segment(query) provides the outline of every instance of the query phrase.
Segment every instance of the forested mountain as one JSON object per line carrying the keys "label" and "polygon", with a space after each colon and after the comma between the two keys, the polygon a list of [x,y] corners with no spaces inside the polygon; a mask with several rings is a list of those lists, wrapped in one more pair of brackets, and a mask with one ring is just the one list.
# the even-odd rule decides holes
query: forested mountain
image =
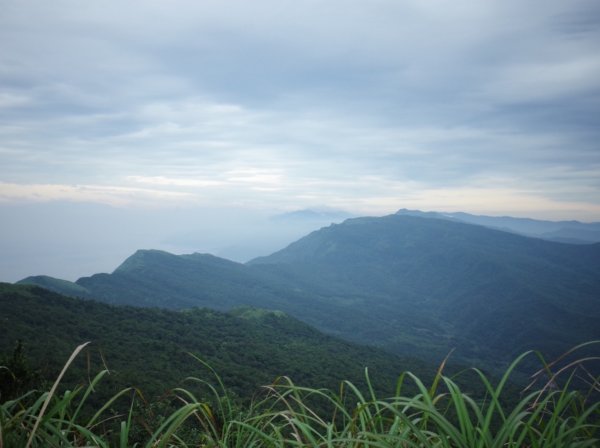
{"label": "forested mountain", "polygon": [[243,264],[206,254],[174,255],[160,250],[139,250],[126,260],[111,274],[104,273],[78,279],[75,283],[44,276],[29,277],[17,283],[24,284],[34,284],[73,297],[93,298],[112,304],[181,309],[196,307],[206,307],[218,310],[227,310],[240,306],[254,306],[262,308],[290,311],[297,315],[310,304],[314,310],[320,310],[321,303],[313,297],[307,297],[292,288],[286,278],[251,268]]}
{"label": "forested mountain", "polygon": [[461,212],[423,212],[416,210],[401,209],[396,214],[455,220],[466,223],[482,225],[491,228],[554,241],[576,244],[587,244],[600,242],[600,222],[586,223],[575,221],[551,221],[526,218],[518,218],[506,216],[493,216],[477,215]]}
{"label": "forested mountain", "polygon": [[393,215],[381,218],[358,218],[317,231],[271,256],[253,260],[252,265],[262,265],[263,269],[296,277],[298,287],[328,295],[343,309],[353,308],[358,316],[376,317],[382,323],[376,331],[359,326],[343,330],[347,334],[397,350],[409,344],[431,350],[441,347],[457,346],[462,356],[489,359],[506,356],[530,348],[536,348],[555,353],[575,343],[600,336],[597,324],[600,314],[600,245],[569,245],[524,237],[479,226],[439,219]]}
{"label": "forested mountain", "polygon": [[462,361],[501,363],[520,352],[534,347],[554,356],[576,343],[600,337],[600,245],[572,245],[546,241],[445,219],[404,215],[391,215],[380,218],[356,218],[316,231],[268,257],[262,257],[244,265],[205,255],[178,256],[156,251],[140,251],[131,257],[112,274],[101,274],[78,280],[75,286],[57,282],[51,286],[64,292],[83,287],[89,296],[109,302],[179,308],[198,306],[225,309],[244,304],[284,311],[322,330],[352,341],[380,346],[396,353],[408,353],[439,360],[453,348],[457,349],[453,357]]}
{"label": "forested mountain", "polygon": [[[110,303],[143,306],[153,306],[176,309],[204,306],[223,310],[243,304],[254,304],[269,308],[276,306],[278,294],[273,291],[274,285],[262,283],[247,267],[242,264],[206,254],[174,255],[167,252],[155,250],[139,250],[122,263],[112,274],[96,274],[90,277],[80,278],[75,284],[65,285],[72,290],[81,289],[83,297],[94,297]],[[74,295],[63,283],[39,282],[36,277],[26,279],[22,282],[37,284],[65,294]]]}
{"label": "forested mountain", "polygon": [[214,383],[211,373],[187,353],[192,353],[210,364],[222,377],[226,385],[243,398],[248,398],[281,375],[286,375],[299,384],[317,387],[336,387],[341,380],[348,379],[361,383],[367,366],[378,387],[390,394],[399,372],[408,369],[429,377],[435,369],[413,359],[402,359],[381,351],[351,344],[323,334],[303,323],[282,313],[246,308],[225,313],[204,309],[198,309],[180,312],[146,308],[113,306],[93,301],[70,298],[33,286],[0,284],[0,314],[2,321],[0,336],[0,354],[10,352],[18,339],[22,341],[33,367],[41,369],[44,377],[54,380],[75,346],[91,340],[88,356],[81,355],[69,372],[72,381],[93,375],[106,366],[111,370],[109,382],[115,390],[132,385],[140,387],[146,396],[155,397],[176,386],[187,376],[196,376]]}

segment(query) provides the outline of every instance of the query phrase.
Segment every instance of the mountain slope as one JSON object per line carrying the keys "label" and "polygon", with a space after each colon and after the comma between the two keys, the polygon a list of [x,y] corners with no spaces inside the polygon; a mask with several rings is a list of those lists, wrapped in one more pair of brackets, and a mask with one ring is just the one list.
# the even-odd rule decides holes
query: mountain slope
{"label": "mountain slope", "polygon": [[21,280],[17,284],[32,284],[46,288],[56,292],[74,297],[93,298],[112,304],[180,309],[204,306],[220,310],[227,310],[240,305],[251,305],[266,308],[278,308],[282,295],[293,295],[284,283],[275,278],[266,279],[242,264],[207,254],[174,255],[167,252],[156,250],[138,250],[110,274],[103,273],[81,278],[74,283],[45,276],[34,276]]}
{"label": "mountain slope", "polygon": [[377,315],[381,320],[382,331],[362,331],[360,324],[355,326],[354,336],[397,350],[404,344],[419,343],[412,336],[421,333],[421,340],[429,343],[425,348],[434,349],[435,341],[444,349],[456,344],[465,356],[492,358],[494,354],[506,356],[532,347],[555,352],[567,348],[571,344],[600,336],[597,324],[600,313],[600,245],[580,246],[548,242],[448,220],[392,215],[381,218],[357,218],[315,232],[273,255],[254,260],[250,263],[258,269],[289,274],[301,288],[333,297],[344,297],[348,303],[339,302],[340,307],[353,308],[357,314]]}
{"label": "mountain slope", "polygon": [[[304,316],[307,309],[312,316],[324,316],[332,312],[332,307],[315,295],[307,295],[292,287],[286,277],[254,269],[242,264],[206,254],[176,255],[156,250],[139,250],[126,260],[111,274],[104,273],[78,279],[75,283],[43,276],[28,277],[17,283],[41,286],[62,294],[74,297],[93,298],[110,304],[165,308],[177,310],[198,307],[206,307],[224,311],[240,306],[251,306],[262,308],[282,310],[296,316]],[[305,321],[318,325],[322,320],[300,317]]]}
{"label": "mountain slope", "polygon": [[254,297],[260,298],[260,305],[267,307],[273,305],[274,297],[272,293],[262,287],[244,265],[210,255],[196,254],[177,256],[166,252],[153,250],[138,251],[124,262],[111,274],[99,274],[79,279],[76,283],[90,291],[94,296],[111,303],[126,304],[141,306],[157,306],[177,309],[189,307],[208,306],[212,308],[224,310],[242,304],[237,298],[243,294],[247,299],[246,304],[255,304]]}
{"label": "mountain slope", "polygon": [[466,223],[482,225],[491,228],[548,240],[576,244],[588,244],[600,242],[600,223],[596,222],[590,223],[584,223],[577,221],[551,221],[526,218],[518,218],[506,216],[495,216],[475,215],[462,212],[424,212],[416,210],[401,209],[395,214],[455,220]]}
{"label": "mountain slope", "polygon": [[224,310],[241,305],[282,310],[325,332],[356,342],[375,345],[400,354],[413,354],[439,361],[455,347],[454,359],[470,362],[502,363],[526,349],[540,349],[554,356],[580,342],[600,338],[597,322],[600,318],[600,245],[571,245],[530,238],[449,219],[396,215],[381,218],[356,218],[316,231],[278,252],[243,265],[208,255],[177,256],[159,251],[138,251],[111,274],[99,274],[78,280],[75,286],[86,289],[91,297],[112,303],[181,309],[202,306]]}
{"label": "mountain slope", "polygon": [[36,276],[30,276],[21,280],[16,284],[35,285],[44,288],[48,290],[66,295],[72,297],[90,298],[90,292],[85,287],[81,286],[76,283],[44,275],[38,275]]}
{"label": "mountain slope", "polygon": [[397,376],[405,368],[430,376],[434,369],[412,359],[402,359],[381,351],[355,345],[332,338],[282,313],[245,309],[229,314],[203,309],[181,312],[142,308],[118,307],[93,301],[68,298],[34,286],[0,284],[0,315],[3,321],[0,336],[0,353],[11,351],[17,339],[23,341],[33,362],[44,371],[49,379],[54,379],[74,347],[86,341],[92,341],[88,360],[82,354],[70,372],[77,376],[87,378],[88,361],[92,365],[91,374],[100,371],[105,361],[112,372],[110,381],[118,388],[130,385],[140,386],[145,394],[158,395],[175,386],[188,375],[195,375],[213,381],[206,369],[186,353],[194,353],[212,366],[238,395],[247,398],[261,386],[272,382],[277,376],[287,375],[301,385],[334,387],[345,378],[362,383],[365,366],[369,368],[378,385],[390,392]]}

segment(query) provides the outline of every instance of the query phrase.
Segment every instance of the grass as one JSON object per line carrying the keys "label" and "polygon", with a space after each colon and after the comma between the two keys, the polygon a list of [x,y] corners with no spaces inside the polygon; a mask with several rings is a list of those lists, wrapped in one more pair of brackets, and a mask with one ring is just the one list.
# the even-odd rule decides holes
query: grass
{"label": "grass", "polygon": [[[86,404],[108,371],[102,371],[85,386],[59,392],[59,384],[64,373],[85,344],[77,347],[49,392],[29,391],[20,397],[0,404],[0,448],[25,447],[221,447],[225,448],[276,447],[382,447],[462,447],[485,448],[516,447],[592,447],[600,445],[600,382],[585,369],[586,364],[598,360],[593,357],[576,357],[581,350],[597,346],[597,341],[576,347],[554,362],[546,363],[540,355],[542,368],[532,376],[531,382],[519,396],[506,396],[507,386],[516,367],[527,357],[536,356],[531,352],[521,355],[506,370],[502,377],[493,383],[482,371],[472,368],[471,373],[483,386],[485,393],[475,397],[463,391],[455,379],[443,375],[443,363],[429,388],[411,372],[400,373],[395,391],[387,397],[377,397],[367,371],[364,391],[347,381],[342,382],[337,390],[305,388],[295,384],[290,378],[282,377],[265,387],[249,405],[242,407],[233,400],[217,374],[199,358],[195,358],[211,372],[212,381],[196,378],[187,378],[188,387],[178,387],[171,392],[176,404],[163,418],[145,419],[138,406],[144,398],[133,389],[123,389],[100,407],[86,410]],[[418,393],[405,394],[408,385],[416,386]]]}

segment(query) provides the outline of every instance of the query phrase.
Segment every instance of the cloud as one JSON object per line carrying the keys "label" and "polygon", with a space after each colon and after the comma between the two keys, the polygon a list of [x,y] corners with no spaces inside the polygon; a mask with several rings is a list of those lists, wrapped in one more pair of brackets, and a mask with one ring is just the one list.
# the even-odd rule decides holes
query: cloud
{"label": "cloud", "polygon": [[213,180],[191,179],[173,178],[169,178],[162,176],[155,176],[151,177],[145,176],[128,176],[127,180],[137,183],[147,184],[161,186],[193,187],[199,187],[203,188],[208,187],[217,187],[223,184],[223,182]]}
{"label": "cloud", "polygon": [[[423,206],[436,201],[424,196],[407,196],[409,189],[433,192],[483,190],[526,192],[567,213],[563,201],[594,206],[600,187],[593,179],[600,167],[598,115],[600,107],[599,7],[593,1],[455,1],[450,7],[443,1],[305,1],[131,1],[125,9],[120,3],[84,4],[65,0],[49,3],[27,0],[18,3],[4,2],[0,24],[0,40],[5,43],[0,58],[0,175],[2,197],[22,200],[59,199],[145,206],[151,199],[160,202],[248,204],[255,207],[325,205],[364,210],[391,211],[402,206],[402,200],[423,200]],[[469,196],[472,209],[495,198],[498,208],[505,207],[507,195]]]}
{"label": "cloud", "polygon": [[175,201],[189,200],[191,195],[184,192],[176,192],[154,189],[132,188],[117,186],[83,185],[37,184],[14,184],[0,182],[0,202],[17,202],[25,200],[37,202],[60,201],[88,202],[120,206],[129,205],[135,203],[146,205],[152,204],[156,201]]}

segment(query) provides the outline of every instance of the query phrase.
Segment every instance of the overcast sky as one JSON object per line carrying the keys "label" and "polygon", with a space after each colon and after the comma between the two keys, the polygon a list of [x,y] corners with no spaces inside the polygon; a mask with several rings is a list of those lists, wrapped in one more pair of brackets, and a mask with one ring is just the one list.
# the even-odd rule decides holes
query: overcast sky
{"label": "overcast sky", "polygon": [[16,231],[32,210],[51,221],[73,210],[111,210],[96,217],[99,222],[117,213],[141,216],[149,210],[211,210],[227,208],[265,213],[325,206],[358,214],[388,214],[402,207],[561,219],[600,220],[600,3],[596,0],[451,0],[257,0],[123,1],[0,0],[0,213],[13,216],[3,238],[31,240],[37,229]]}

